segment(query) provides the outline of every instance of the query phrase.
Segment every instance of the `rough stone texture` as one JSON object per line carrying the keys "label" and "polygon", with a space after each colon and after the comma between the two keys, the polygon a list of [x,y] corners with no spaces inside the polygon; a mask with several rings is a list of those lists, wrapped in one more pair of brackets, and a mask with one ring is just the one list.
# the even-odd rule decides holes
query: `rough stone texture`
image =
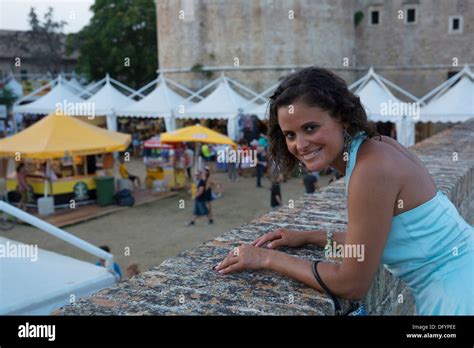
{"label": "rough stone texture", "polygon": [[[194,249],[186,251],[154,268],[116,286],[103,290],[91,297],[77,301],[74,305],[63,307],[54,313],[60,315],[232,315],[333,315],[332,301],[326,296],[302,284],[268,271],[244,272],[223,277],[212,271],[212,267],[224,258],[233,247],[250,242],[257,237],[278,227],[305,230],[319,229],[344,230],[347,222],[346,201],[344,190],[344,178],[312,195],[307,195],[295,201],[293,208],[286,206],[266,214]],[[415,145],[412,150],[420,156],[432,175],[439,189],[444,192],[461,211],[464,218],[472,224],[474,220],[474,211],[472,207],[474,200],[474,118]],[[366,300],[368,315],[405,314],[414,314],[414,301],[408,288],[401,282],[380,266]],[[288,253],[309,260],[324,258],[322,249],[310,246],[284,249]],[[400,293],[404,302],[399,303]],[[456,152],[457,162],[452,155]]]}
{"label": "rough stone texture", "polygon": [[[471,39],[474,34],[474,0],[393,0],[389,1],[375,0],[283,0],[155,0],[157,12],[159,65],[161,69],[174,68],[190,68],[197,64],[205,66],[234,66],[234,58],[238,57],[240,66],[275,65],[314,65],[330,67],[350,84],[367,71],[353,69],[375,66],[382,75],[417,96],[422,96],[447,79],[448,72],[459,71],[463,63],[474,63],[474,52]],[[278,81],[279,77],[287,75],[291,70],[244,70],[233,72],[231,76],[260,92]],[[210,81],[201,74],[184,72],[180,73],[169,73],[170,77],[196,90]],[[417,7],[417,24],[408,24],[402,19],[398,19],[398,11],[413,5]],[[463,33],[448,33],[449,17],[463,15]],[[380,10],[380,24],[375,26],[369,24],[370,9]],[[354,13],[361,11],[365,16],[358,26],[354,26]],[[452,67],[424,69],[419,66],[439,64]],[[417,66],[417,69],[405,69],[401,66]],[[397,69],[381,69],[387,66],[398,66]],[[349,59],[349,66],[343,65],[345,58]],[[184,14],[184,19],[178,18],[181,10]],[[288,18],[291,10],[294,18]]]}
{"label": "rough stone texture", "polygon": [[[385,77],[418,96],[424,95],[447,79],[448,72],[459,71],[462,64],[474,62],[474,52],[472,48],[472,38],[474,34],[474,0],[449,0],[441,1],[421,0],[415,1],[395,0],[389,1],[367,0],[358,0],[357,10],[364,11],[364,20],[355,29],[357,66],[364,66],[370,65],[379,66],[387,65],[410,66],[435,65],[439,64],[450,65],[452,68],[403,70],[403,69],[378,71]],[[399,10],[404,11],[406,6],[416,6],[417,24],[406,24],[404,19],[399,19]],[[463,15],[463,33],[450,33],[448,29],[449,17]],[[374,26],[369,24],[370,9],[379,10],[380,24]],[[459,67],[452,66],[457,61]]]}
{"label": "rough stone texture", "polygon": [[[236,57],[240,66],[259,65],[282,65],[299,64],[338,65],[342,67],[343,56],[352,59],[354,40],[354,28],[353,24],[354,2],[342,0],[318,0],[317,4],[310,0],[291,0],[279,1],[257,0],[248,1],[244,0],[157,0],[158,46],[160,68],[190,68],[198,64],[206,66],[234,66]],[[239,71],[231,75],[250,87],[261,91],[277,81],[280,76],[286,75],[290,71]],[[168,74],[168,76],[192,88],[198,88],[209,82],[200,74],[190,73]]]}

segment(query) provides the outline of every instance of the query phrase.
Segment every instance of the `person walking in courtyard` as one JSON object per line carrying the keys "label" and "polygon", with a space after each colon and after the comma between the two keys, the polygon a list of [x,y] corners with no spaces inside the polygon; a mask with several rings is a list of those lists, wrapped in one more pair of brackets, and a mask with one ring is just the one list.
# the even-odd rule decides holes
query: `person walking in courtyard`
{"label": "person walking in courtyard", "polygon": [[207,197],[206,190],[207,184],[209,177],[209,170],[204,173],[201,172],[201,176],[198,182],[194,199],[194,207],[192,220],[188,223],[188,227],[189,226],[195,225],[195,222],[199,216],[207,216],[208,218],[209,224],[212,224],[213,222],[212,216],[208,208],[207,201]]}

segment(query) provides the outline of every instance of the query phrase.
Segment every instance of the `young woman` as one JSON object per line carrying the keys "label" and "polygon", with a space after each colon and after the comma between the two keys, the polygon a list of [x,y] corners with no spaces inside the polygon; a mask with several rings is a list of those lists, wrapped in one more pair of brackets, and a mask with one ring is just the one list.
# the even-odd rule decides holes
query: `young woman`
{"label": "young woman", "polygon": [[[367,293],[381,261],[391,273],[400,278],[410,287],[415,298],[418,315],[441,315],[474,314],[474,229],[459,214],[456,208],[442,192],[438,191],[429,173],[419,158],[390,137],[378,136],[370,123],[358,97],[351,93],[343,80],[327,70],[311,67],[290,75],[282,81],[270,100],[270,154],[280,171],[288,172],[299,162],[311,171],[318,171],[330,165],[345,176],[348,201],[348,230],[327,236],[325,231],[299,231],[279,230],[265,234],[250,245],[243,245],[231,252],[216,268],[222,275],[249,269],[268,269],[285,275],[323,292],[325,287],[338,297],[349,299],[363,299]],[[344,257],[342,263],[310,262],[273,250],[282,246],[295,247],[306,244],[324,246],[332,237],[337,244],[363,245],[364,258]]]}
{"label": "young woman", "polygon": [[193,226],[198,217],[206,215],[208,218],[209,224],[212,224],[213,222],[212,216],[207,204],[208,192],[210,171],[206,169],[206,172],[200,172],[199,179],[196,190],[195,197],[194,196],[195,201],[192,220],[186,225]]}

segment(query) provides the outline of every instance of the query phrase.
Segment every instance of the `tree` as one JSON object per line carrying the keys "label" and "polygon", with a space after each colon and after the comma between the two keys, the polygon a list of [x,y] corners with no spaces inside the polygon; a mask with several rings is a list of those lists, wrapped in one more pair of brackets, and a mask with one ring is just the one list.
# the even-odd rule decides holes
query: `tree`
{"label": "tree", "polygon": [[85,74],[91,80],[102,79],[107,73],[133,87],[137,88],[155,78],[158,65],[157,56],[157,31],[155,6],[153,0],[96,0],[91,9],[93,16],[89,24],[78,33],[69,35],[67,43],[68,53],[76,48],[79,52],[77,71]]}
{"label": "tree", "polygon": [[6,105],[7,107],[11,107],[17,98],[16,94],[9,88],[8,87],[4,87],[4,88],[0,90],[0,104],[2,105]]}
{"label": "tree", "polygon": [[49,7],[48,11],[44,14],[43,21],[39,19],[34,7],[30,7],[29,22],[31,30],[25,33],[17,32],[15,40],[16,47],[20,49],[34,59],[36,64],[40,66],[46,71],[51,71],[60,66],[63,58],[64,50],[64,41],[65,37],[62,31],[67,22],[63,21],[57,22],[53,20],[54,12],[53,8]]}

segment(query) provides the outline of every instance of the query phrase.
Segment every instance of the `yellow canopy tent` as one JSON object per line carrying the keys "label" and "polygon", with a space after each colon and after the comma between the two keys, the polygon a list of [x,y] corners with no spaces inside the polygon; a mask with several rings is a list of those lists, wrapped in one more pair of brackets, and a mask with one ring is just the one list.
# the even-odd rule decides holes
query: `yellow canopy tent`
{"label": "yellow canopy tent", "polygon": [[[131,141],[131,135],[110,131],[92,125],[80,120],[75,117],[62,114],[63,113],[53,112],[41,120],[21,132],[9,137],[0,140],[0,157],[13,157],[41,159],[47,159],[47,168],[49,168],[50,163],[49,159],[66,157],[83,156],[107,153],[126,150]],[[75,181],[68,180],[61,183],[61,193],[67,192],[71,191]],[[82,178],[83,182],[88,182],[89,187],[96,187],[93,178]],[[46,181],[51,179],[46,179],[44,186],[44,195],[47,196],[47,188]],[[74,175],[76,172],[76,166],[74,162]]]}
{"label": "yellow canopy tent", "polygon": [[160,141],[163,143],[188,142],[213,143],[211,144],[226,144],[235,147],[237,146],[230,138],[226,136],[201,125],[198,124],[196,125],[182,128],[175,131],[160,134]]}
{"label": "yellow canopy tent", "polygon": [[[163,143],[188,142],[205,143],[217,144],[230,145],[233,149],[237,149],[237,144],[228,137],[222,134],[212,130],[199,124],[194,125],[186,127],[170,132],[160,134],[160,141]],[[198,151],[195,151],[194,162],[196,165],[198,156]],[[194,196],[195,186],[192,182],[192,196]]]}
{"label": "yellow canopy tent", "polygon": [[68,156],[81,156],[126,150],[131,141],[131,136],[123,133],[113,132],[91,125],[72,116],[67,116],[60,113],[52,113],[21,132],[10,137],[6,138],[0,140],[0,157],[15,156],[20,153],[21,158],[34,158],[41,159],[58,158]]}

